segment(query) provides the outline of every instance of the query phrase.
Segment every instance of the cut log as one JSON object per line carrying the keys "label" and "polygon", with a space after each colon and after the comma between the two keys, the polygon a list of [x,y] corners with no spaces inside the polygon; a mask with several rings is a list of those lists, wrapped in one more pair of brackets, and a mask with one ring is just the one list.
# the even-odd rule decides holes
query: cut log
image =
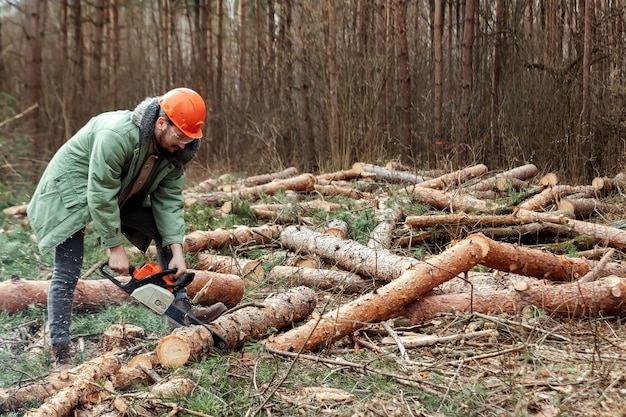
{"label": "cut log", "polygon": [[47,399],[39,408],[30,410],[24,413],[24,417],[39,417],[62,416],[68,415],[83,399],[99,389],[96,383],[118,371],[122,365],[119,358],[113,355],[104,355],[84,364],[77,378],[69,385]]}
{"label": "cut log", "polygon": [[324,228],[324,234],[334,236],[341,239],[346,239],[349,231],[349,227],[348,223],[342,220],[334,219],[327,224]]}
{"label": "cut log", "polygon": [[474,312],[486,314],[519,314],[525,307],[533,305],[546,311],[546,315],[571,318],[578,317],[597,317],[619,315],[623,314],[623,307],[626,302],[626,278],[612,276],[608,276],[596,281],[585,283],[571,283],[556,285],[546,282],[525,283],[519,289],[483,292],[434,295],[428,296],[406,306],[399,315],[411,320],[412,324],[420,323],[431,319],[444,312],[469,313]]}
{"label": "cut log", "polygon": [[247,177],[242,182],[243,185],[247,187],[255,186],[265,184],[277,179],[284,179],[289,178],[295,176],[298,172],[297,168],[293,167],[290,167],[278,172],[277,172]]}
{"label": "cut log", "polygon": [[330,260],[342,269],[387,282],[396,278],[409,268],[421,262],[413,258],[399,256],[387,250],[373,249],[352,240],[339,238],[315,232],[305,227],[287,226],[280,235],[280,243],[297,253],[316,255]]}
{"label": "cut log", "polygon": [[342,187],[335,184],[330,184],[326,185],[320,184],[316,184],[314,187],[316,191],[323,195],[328,196],[342,196],[355,199],[367,198],[371,198],[370,194],[359,190],[355,188],[347,187]]}
{"label": "cut log", "polygon": [[526,180],[532,178],[538,174],[538,168],[533,164],[527,164],[522,166],[514,168],[510,170],[499,173],[489,178],[484,179],[471,186],[467,187],[466,190],[471,191],[485,191],[495,189],[498,181],[503,178],[506,179],[511,179]]}
{"label": "cut log", "polygon": [[411,216],[407,216],[404,222],[405,226],[412,229],[423,229],[440,226],[452,225],[482,227],[496,227],[518,225],[540,222],[548,222],[558,224],[564,224],[568,221],[563,216],[557,215],[548,217],[549,213],[540,215],[533,212],[526,211],[522,211],[517,213],[508,215],[472,215],[462,212],[438,215]]}
{"label": "cut log", "polygon": [[[214,273],[214,272],[188,270],[195,273],[195,279],[187,288],[188,296],[192,298],[212,279],[211,288],[198,300],[198,304],[205,305],[221,302],[231,307],[239,303],[243,297],[244,285],[240,276]],[[74,302],[73,306],[74,312],[81,313],[98,311],[107,306],[136,301],[109,280],[79,280],[74,294]],[[33,305],[45,307],[47,303],[47,297],[50,281],[40,281],[17,279],[13,279],[6,281],[0,282],[0,311],[5,311],[13,313],[26,309],[29,305]],[[116,277],[122,283],[127,281],[129,277]]]}
{"label": "cut log", "polygon": [[295,204],[291,203],[287,204],[257,204],[250,207],[256,217],[266,220],[273,221],[277,221],[281,223],[292,223],[297,221],[299,217],[311,211],[324,211],[326,212],[337,211],[343,208],[340,204],[327,202],[322,200],[311,200],[311,201]]}
{"label": "cut log", "polygon": [[288,351],[313,350],[333,342],[353,332],[368,323],[378,322],[392,318],[408,304],[424,295],[437,286],[476,265],[489,252],[489,243],[484,236],[477,234],[469,237],[457,243],[436,256],[407,270],[397,279],[371,293],[366,294],[345,305],[318,318],[312,319],[300,326],[267,341],[266,345],[272,349]]}
{"label": "cut log", "polygon": [[198,253],[196,268],[224,274],[228,274],[237,275],[243,278],[245,283],[253,283],[258,284],[264,280],[265,274],[261,260],[253,260],[239,257],[227,256],[203,253]]}
{"label": "cut log", "polygon": [[[227,343],[227,349],[231,350],[242,346],[251,339],[259,339],[267,336],[270,329],[281,329],[295,322],[301,321],[312,313],[317,303],[315,292],[308,287],[296,287],[284,293],[275,295],[266,299],[263,308],[255,307],[246,307],[229,314],[222,316],[207,326],[222,336]],[[213,348],[213,340],[209,331],[201,326],[190,326],[177,329],[171,334],[161,339],[157,347],[156,352],[160,362],[165,367],[173,367],[182,366],[193,357],[201,357],[208,354]]]}
{"label": "cut log", "polygon": [[[489,253],[481,259],[480,264],[504,272],[511,272],[522,275],[556,281],[573,281],[583,276],[593,269],[594,263],[585,259],[568,257],[561,255],[556,255],[550,252],[525,247],[489,239]],[[617,263],[610,263],[600,272],[600,276],[615,275],[626,275],[626,268]]]}
{"label": "cut log", "polygon": [[340,181],[351,180],[357,178],[361,176],[361,174],[351,169],[346,170],[329,173],[317,175],[317,179],[328,181]]}
{"label": "cut log", "polygon": [[374,175],[378,178],[385,181],[393,183],[404,183],[417,184],[424,181],[424,177],[408,172],[391,170],[380,166],[357,162],[352,165],[352,170],[359,173],[369,173]]}
{"label": "cut log", "polygon": [[[604,246],[608,246],[620,249],[626,249],[626,231],[612,226],[595,223],[587,222],[569,218],[566,218],[566,224],[570,226],[573,230],[580,234],[588,235],[595,239],[596,243]],[[554,218],[554,213],[545,215],[542,213],[535,213],[535,215],[542,219],[549,221]],[[517,214],[524,215],[529,212],[528,211],[520,209]]]}
{"label": "cut log", "polygon": [[612,204],[601,201],[595,198],[564,198],[558,203],[557,207],[559,211],[569,211],[578,217],[584,216],[588,216],[595,213],[598,214],[620,214],[626,212],[626,207],[622,204],[618,203]]}
{"label": "cut log", "polygon": [[498,209],[495,203],[475,198],[462,191],[457,190],[446,192],[434,189],[422,187],[419,185],[408,186],[403,189],[397,191],[397,194],[411,194],[421,203],[429,205],[437,209],[443,210],[473,212],[485,212]]}
{"label": "cut log", "polygon": [[395,204],[390,207],[382,207],[381,209],[377,210],[375,215],[378,222],[379,222],[370,235],[367,246],[373,249],[389,249],[391,244],[392,236],[397,224],[403,215],[403,209],[399,204]]}
{"label": "cut log", "polygon": [[605,195],[622,190],[626,189],[626,172],[620,172],[614,178],[608,177],[597,177],[592,180],[592,185],[595,190],[600,191]]}
{"label": "cut log", "polygon": [[285,266],[278,265],[273,267],[268,276],[269,282],[275,282],[286,279],[290,281],[290,286],[297,286],[302,285],[323,290],[328,290],[349,293],[361,293],[374,289],[374,284],[371,280],[367,280],[357,274],[341,270]]}
{"label": "cut log", "polygon": [[553,187],[557,185],[559,181],[558,175],[555,173],[548,173],[543,176],[542,176],[538,182],[541,186],[548,187]]}
{"label": "cut log", "polygon": [[282,226],[278,225],[266,225],[258,227],[254,227],[240,226],[233,229],[220,228],[213,231],[195,231],[191,232],[184,237],[183,246],[185,251],[190,252],[197,252],[208,249],[217,249],[230,246],[235,247],[247,244],[265,244],[274,242],[279,236],[282,230]]}
{"label": "cut log", "polygon": [[454,186],[459,186],[469,179],[483,175],[488,172],[487,166],[483,164],[479,164],[473,166],[467,167],[460,170],[442,175],[438,177],[427,180],[419,184],[419,186],[427,188],[439,189],[442,190]]}
{"label": "cut log", "polygon": [[28,204],[22,204],[24,205],[13,206],[3,209],[3,213],[14,216],[19,217],[26,217],[27,213]]}
{"label": "cut log", "polygon": [[589,197],[593,196],[595,191],[592,186],[581,186],[557,185],[556,186],[548,188],[519,204],[517,208],[530,211],[539,211],[557,202],[559,199],[571,194],[580,193]]}

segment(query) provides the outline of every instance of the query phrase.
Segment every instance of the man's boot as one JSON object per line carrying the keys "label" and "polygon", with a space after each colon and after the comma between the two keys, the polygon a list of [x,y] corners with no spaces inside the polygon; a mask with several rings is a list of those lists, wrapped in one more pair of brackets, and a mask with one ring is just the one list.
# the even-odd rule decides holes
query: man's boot
{"label": "man's boot", "polygon": [[[175,305],[187,313],[193,316],[203,323],[207,324],[213,321],[222,315],[228,308],[223,303],[219,302],[206,307],[193,306],[188,298],[186,297],[175,300],[173,304]],[[182,326],[170,319],[168,319],[168,323],[170,332],[175,329]]]}
{"label": "man's boot", "polygon": [[70,343],[59,343],[51,346],[51,357],[54,368],[69,368],[72,364],[72,360],[71,347]]}

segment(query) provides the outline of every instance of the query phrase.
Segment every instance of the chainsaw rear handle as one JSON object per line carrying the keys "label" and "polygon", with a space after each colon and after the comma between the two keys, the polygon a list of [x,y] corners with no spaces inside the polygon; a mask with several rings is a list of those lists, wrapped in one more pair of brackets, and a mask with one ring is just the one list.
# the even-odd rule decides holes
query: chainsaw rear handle
{"label": "chainsaw rear handle", "polygon": [[149,284],[156,284],[163,287],[174,287],[169,285],[164,285],[164,277],[176,273],[178,269],[167,269],[157,273],[138,279],[133,276],[133,274],[135,267],[131,266],[129,270],[130,274],[130,280],[124,284],[105,270],[109,266],[109,262],[105,261],[99,268],[102,275],[127,293],[130,294],[139,287]]}

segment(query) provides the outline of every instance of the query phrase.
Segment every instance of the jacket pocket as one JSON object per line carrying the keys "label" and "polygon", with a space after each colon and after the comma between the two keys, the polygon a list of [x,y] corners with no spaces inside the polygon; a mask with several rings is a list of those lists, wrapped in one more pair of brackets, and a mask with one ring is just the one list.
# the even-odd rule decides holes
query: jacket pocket
{"label": "jacket pocket", "polygon": [[54,184],[60,198],[65,208],[69,209],[75,206],[81,202],[81,199],[85,197],[86,190],[77,190],[74,186],[70,180],[68,175],[63,175],[65,176],[58,177],[54,179]]}

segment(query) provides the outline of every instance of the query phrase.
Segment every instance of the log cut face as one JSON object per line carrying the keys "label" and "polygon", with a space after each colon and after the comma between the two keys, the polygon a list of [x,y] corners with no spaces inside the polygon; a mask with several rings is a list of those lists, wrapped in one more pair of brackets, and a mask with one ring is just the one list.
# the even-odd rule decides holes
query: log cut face
{"label": "log cut face", "polygon": [[378,322],[395,317],[404,306],[421,297],[434,288],[462,272],[467,271],[480,262],[489,251],[489,241],[482,235],[476,234],[468,237],[438,255],[418,264],[407,270],[397,279],[373,292],[362,296],[319,318],[314,318],[303,325],[280,335],[267,342],[267,346],[274,349],[287,351],[312,350],[337,340],[353,332],[368,323]]}

